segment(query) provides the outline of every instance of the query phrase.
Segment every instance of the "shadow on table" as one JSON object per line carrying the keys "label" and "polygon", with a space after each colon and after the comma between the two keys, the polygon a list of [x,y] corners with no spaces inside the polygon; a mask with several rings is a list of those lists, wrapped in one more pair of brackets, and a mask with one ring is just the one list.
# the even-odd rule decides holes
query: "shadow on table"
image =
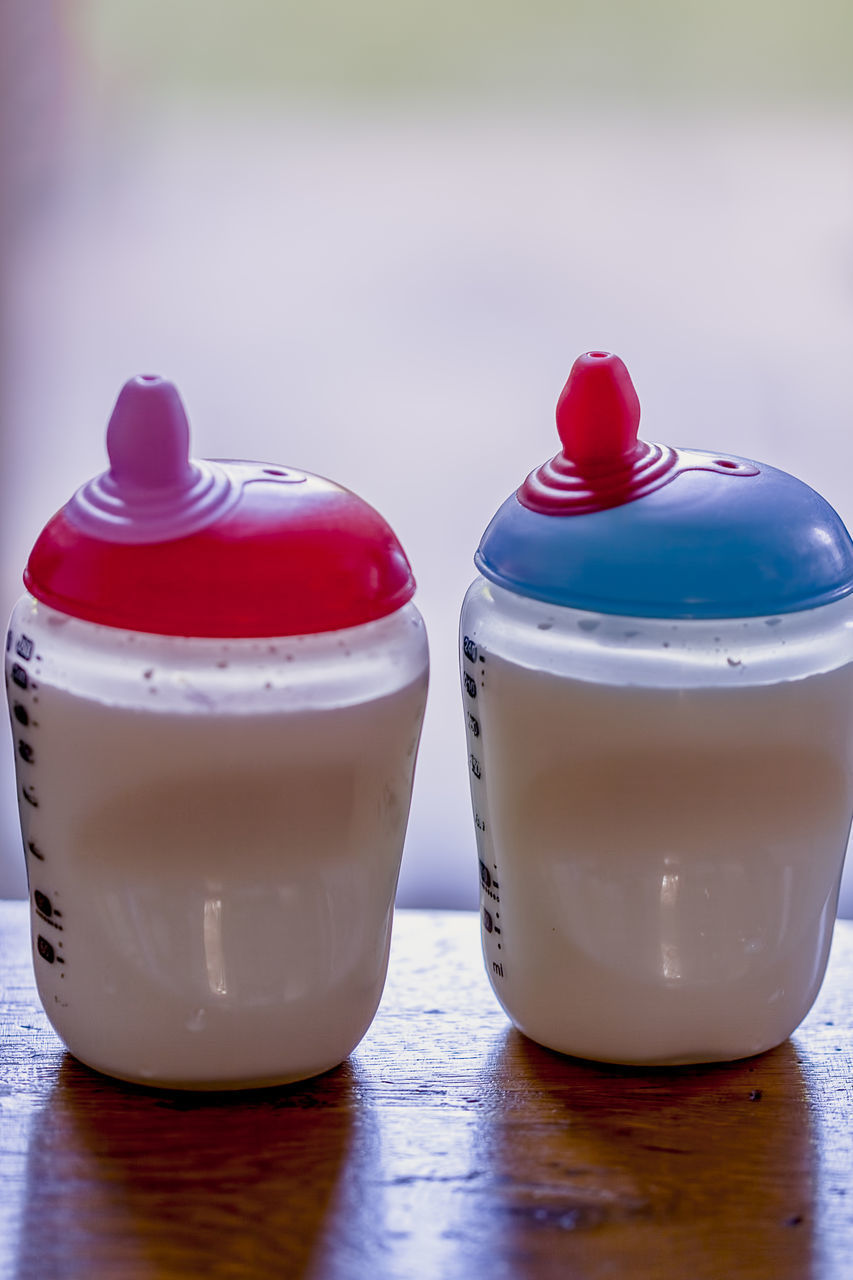
{"label": "shadow on table", "polygon": [[511,1029],[487,1067],[495,1090],[476,1139],[476,1157],[489,1182],[482,1189],[490,1204],[489,1248],[500,1262],[492,1276],[645,1276],[714,1277],[809,1277],[813,1252],[816,1172],[807,1088],[790,1042],[760,1057],[736,1063],[674,1068],[638,1069],[590,1063],[553,1054]]}
{"label": "shadow on table", "polygon": [[[26,1200],[21,1230],[18,1277],[110,1277],[237,1275],[302,1276],[315,1273],[346,1217],[342,1176],[353,1141],[353,1100],[358,1081],[348,1064],[313,1080],[284,1088],[227,1094],[162,1092],[121,1084],[94,1073],[66,1054],[50,1098],[36,1120],[29,1148]],[[57,1224],[50,1239],[41,1231],[41,1221]]]}

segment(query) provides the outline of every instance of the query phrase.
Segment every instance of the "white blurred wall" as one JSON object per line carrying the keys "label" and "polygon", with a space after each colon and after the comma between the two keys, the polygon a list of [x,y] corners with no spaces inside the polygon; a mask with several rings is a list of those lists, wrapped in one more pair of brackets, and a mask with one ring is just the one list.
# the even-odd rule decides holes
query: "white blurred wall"
{"label": "white blurred wall", "polygon": [[[432,685],[400,890],[403,904],[474,906],[477,880],[456,672],[456,621],[480,534],[495,508],[532,467],[556,451],[553,406],[575,354],[598,345],[621,353],[635,376],[649,437],[757,457],[792,471],[822,491],[853,526],[853,390],[848,372],[853,331],[853,173],[850,166],[851,104],[839,95],[732,100],[728,94],[628,93],[535,93],[522,75],[505,91],[464,93],[464,74],[447,93],[418,81],[418,91],[248,93],[154,83],[150,48],[128,50],[96,4],[71,24],[63,7],[4,4],[0,34],[18,43],[0,94],[19,126],[4,136],[4,216],[0,227],[2,471],[0,607],[9,612],[32,539],[75,486],[104,467],[103,430],[120,383],[135,372],[159,371],[178,382],[190,411],[198,455],[251,457],[289,463],[339,479],[378,507],[394,526],[414,565],[431,641]],[[23,892],[9,737],[0,737],[0,895]],[[853,867],[844,902],[853,914]]]}

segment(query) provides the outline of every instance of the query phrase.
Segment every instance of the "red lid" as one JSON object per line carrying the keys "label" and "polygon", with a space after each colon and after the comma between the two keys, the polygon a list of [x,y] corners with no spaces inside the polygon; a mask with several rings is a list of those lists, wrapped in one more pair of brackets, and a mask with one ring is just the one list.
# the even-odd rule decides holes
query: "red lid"
{"label": "red lid", "polygon": [[410,600],[416,587],[408,561],[390,526],[362,499],[328,480],[288,468],[249,462],[202,462],[188,458],[189,432],[182,404],[172,383],[148,376],[128,381],[118,398],[107,433],[111,469],[82,487],[44,529],[33,547],[23,579],[33,596],[58,611],[102,625],[157,634],[202,637],[259,637],[317,633],[354,626],[386,616]]}

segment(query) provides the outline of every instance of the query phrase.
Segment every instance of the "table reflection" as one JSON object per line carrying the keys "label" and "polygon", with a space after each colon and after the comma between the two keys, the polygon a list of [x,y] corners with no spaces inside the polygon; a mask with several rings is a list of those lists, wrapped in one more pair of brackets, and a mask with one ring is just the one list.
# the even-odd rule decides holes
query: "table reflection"
{"label": "table reflection", "polygon": [[[31,1130],[17,1275],[71,1276],[254,1275],[302,1276],[314,1272],[347,1215],[347,1190],[342,1176],[354,1147],[354,1076],[348,1064],[315,1080],[283,1088],[239,1094],[157,1092],[118,1083],[94,1073],[66,1054],[53,1089]],[[306,1154],[310,1152],[311,1175],[305,1178]],[[48,1240],[40,1224],[51,1222]]]}
{"label": "table reflection", "polygon": [[[665,1260],[668,1273],[696,1278],[730,1276],[775,1277],[780,1255],[788,1259],[788,1274],[811,1275],[816,1171],[808,1089],[791,1042],[759,1057],[731,1064],[638,1070],[563,1058],[510,1029],[489,1063],[486,1074],[497,1083],[478,1129],[475,1151],[478,1165],[489,1170],[490,1244],[499,1263],[492,1280],[528,1273],[540,1276],[658,1276]],[[657,1254],[665,1226],[666,1260]]]}

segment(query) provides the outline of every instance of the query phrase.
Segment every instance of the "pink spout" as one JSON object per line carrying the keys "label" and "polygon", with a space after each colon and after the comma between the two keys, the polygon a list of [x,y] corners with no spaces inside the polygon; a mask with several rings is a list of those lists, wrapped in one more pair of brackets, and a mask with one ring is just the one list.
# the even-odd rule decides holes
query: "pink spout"
{"label": "pink spout", "polygon": [[176,539],[192,534],[222,516],[239,498],[240,490],[217,464],[190,459],[190,427],[178,390],[170,381],[154,375],[141,375],[126,381],[118,397],[107,428],[107,447],[111,468],[79,488],[63,509],[77,527],[90,536],[111,542],[144,544]]}
{"label": "pink spout", "polygon": [[128,380],[120,392],[107,428],[107,444],[111,475],[118,490],[188,490],[194,485],[195,473],[189,462],[190,430],[184,407],[176,388],[171,382],[154,375],[143,375]]}

